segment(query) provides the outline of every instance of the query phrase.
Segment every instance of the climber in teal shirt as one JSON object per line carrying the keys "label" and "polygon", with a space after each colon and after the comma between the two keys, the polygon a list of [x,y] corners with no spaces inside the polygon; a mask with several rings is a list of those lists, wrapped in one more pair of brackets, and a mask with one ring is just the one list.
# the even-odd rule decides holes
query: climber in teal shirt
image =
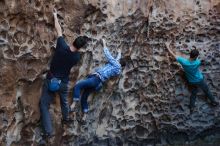
{"label": "climber in teal shirt", "polygon": [[201,61],[198,59],[192,60],[194,61],[178,56],[176,58],[177,62],[179,62],[182,66],[185,72],[186,77],[189,83],[197,83],[203,80],[203,76],[200,70],[199,71],[200,64],[201,66]]}
{"label": "climber in teal shirt", "polygon": [[185,75],[189,83],[192,87],[192,89],[190,99],[190,112],[192,112],[195,106],[195,102],[197,93],[198,93],[198,89],[201,88],[204,92],[208,98],[211,102],[211,105],[216,106],[219,104],[214,98],[210,91],[208,86],[205,80],[204,79],[202,72],[199,69],[201,62],[198,58],[199,54],[199,52],[194,45],[193,48],[190,53],[190,57],[187,59],[183,57],[179,56],[178,56],[169,48],[170,42],[168,42],[167,41],[166,46],[170,54],[176,59],[178,63],[180,63],[185,73]]}

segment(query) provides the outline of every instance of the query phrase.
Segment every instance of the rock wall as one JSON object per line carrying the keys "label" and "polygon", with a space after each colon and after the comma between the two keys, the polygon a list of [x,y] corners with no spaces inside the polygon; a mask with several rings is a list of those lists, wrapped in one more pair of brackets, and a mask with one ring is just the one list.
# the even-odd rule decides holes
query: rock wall
{"label": "rock wall", "polygon": [[[84,77],[96,67],[105,63],[99,39],[105,38],[111,51],[116,52],[120,47],[128,63],[121,77],[110,80],[100,92],[93,95],[89,98],[91,111],[85,124],[79,122],[80,114],[70,115],[76,120],[68,127],[61,127],[61,115],[58,96],[50,108],[56,138],[52,145],[66,146],[71,145],[130,145],[181,144],[220,144],[220,107],[213,108],[209,106],[202,92],[198,95],[195,112],[190,115],[188,107],[190,93],[181,68],[168,54],[163,43],[172,39],[172,49],[183,55],[188,55],[192,44],[200,49],[200,58],[204,61],[201,69],[204,73],[210,88],[215,97],[219,100],[220,92],[220,0],[122,0],[118,1],[112,0],[24,0],[0,0],[0,109],[0,145],[12,145],[16,146],[25,145],[38,145],[41,129],[39,109],[38,107],[41,87],[51,58],[56,40],[56,34],[54,29],[52,13],[51,12],[53,5],[57,7],[60,21],[66,39],[71,43],[79,34],[86,35],[92,39],[82,53],[82,58],[80,63],[72,69],[70,87],[72,88],[76,81]],[[72,93],[70,89],[69,94],[70,103]]]}

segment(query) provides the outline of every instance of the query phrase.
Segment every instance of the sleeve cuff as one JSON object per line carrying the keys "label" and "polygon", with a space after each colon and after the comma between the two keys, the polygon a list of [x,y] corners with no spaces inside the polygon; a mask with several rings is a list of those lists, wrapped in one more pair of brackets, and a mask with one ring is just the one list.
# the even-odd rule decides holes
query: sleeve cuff
{"label": "sleeve cuff", "polygon": [[179,61],[180,56],[176,56],[176,61]]}

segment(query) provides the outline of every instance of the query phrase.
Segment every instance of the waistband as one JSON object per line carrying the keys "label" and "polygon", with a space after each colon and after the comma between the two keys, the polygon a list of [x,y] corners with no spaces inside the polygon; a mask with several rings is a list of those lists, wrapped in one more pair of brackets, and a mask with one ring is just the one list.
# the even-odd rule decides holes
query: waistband
{"label": "waistband", "polygon": [[54,76],[52,72],[50,71],[48,71],[46,77],[46,78],[50,80],[50,79],[55,78],[60,79],[62,82],[67,83],[68,83],[69,79],[67,76],[67,78],[59,77]]}
{"label": "waistband", "polygon": [[98,73],[96,72],[89,75],[97,77],[102,83],[103,81],[101,79],[101,75]]}

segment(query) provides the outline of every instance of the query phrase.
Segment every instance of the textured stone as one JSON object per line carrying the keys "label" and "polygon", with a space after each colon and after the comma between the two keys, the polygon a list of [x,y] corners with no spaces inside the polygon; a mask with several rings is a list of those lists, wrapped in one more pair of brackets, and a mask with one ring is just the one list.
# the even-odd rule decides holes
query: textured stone
{"label": "textured stone", "polygon": [[[99,93],[95,93],[89,99],[91,110],[84,125],[80,121],[80,114],[71,115],[76,120],[68,127],[61,127],[61,114],[58,97],[50,107],[55,133],[55,140],[52,145],[144,145],[165,144],[220,144],[220,111],[219,107],[213,108],[209,106],[203,94],[199,94],[196,104],[196,111],[190,115],[188,107],[190,93],[179,65],[170,58],[165,47],[164,42],[172,40],[171,47],[177,52],[183,55],[188,55],[190,46],[195,45],[200,49],[203,64],[202,69],[213,94],[219,99],[220,93],[220,79],[219,75],[220,65],[220,0],[122,0],[118,1],[112,0],[64,0],[0,0],[0,118],[0,145],[37,145],[40,139],[40,116],[38,107],[41,87],[52,54],[56,39],[51,11],[54,4],[57,8],[60,22],[65,36],[69,43],[80,34],[86,35],[92,39],[86,49],[82,51],[82,59],[79,65],[73,68],[70,77],[70,88],[74,85],[76,81],[84,77],[96,67],[105,63],[99,38],[105,38],[111,51],[116,52],[120,47],[127,60],[127,65],[121,77],[110,80]],[[70,89],[69,95],[70,103],[72,91]]]}

